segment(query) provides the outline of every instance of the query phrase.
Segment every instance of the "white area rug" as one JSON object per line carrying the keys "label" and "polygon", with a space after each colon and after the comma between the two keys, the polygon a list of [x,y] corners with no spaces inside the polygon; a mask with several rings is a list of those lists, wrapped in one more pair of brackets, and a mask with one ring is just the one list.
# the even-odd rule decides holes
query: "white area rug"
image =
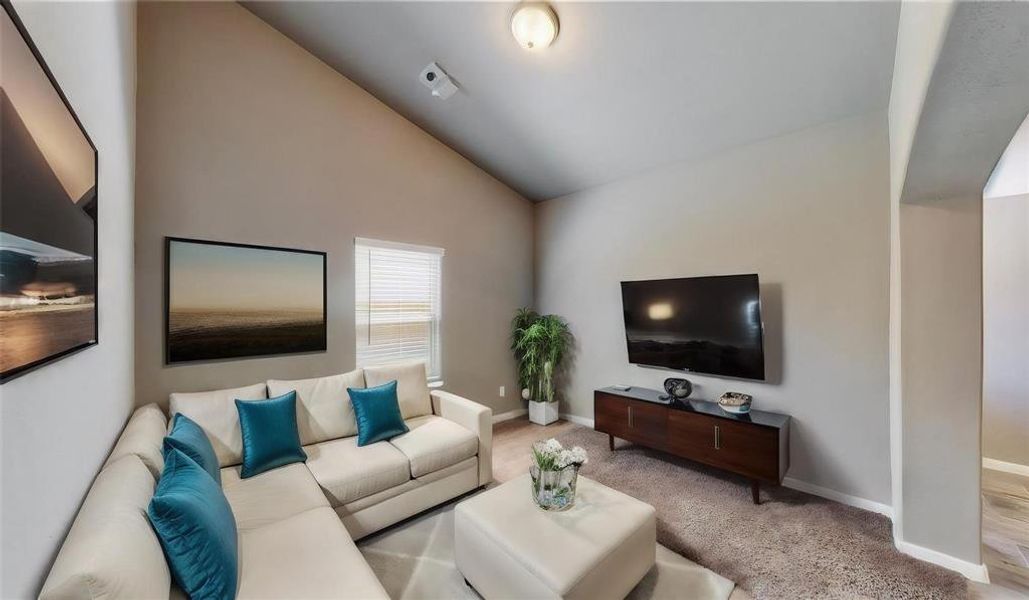
{"label": "white area rug", "polygon": [[[454,562],[453,507],[451,503],[415,519],[364,539],[357,544],[392,600],[479,599],[478,593],[466,585]],[[731,595],[734,583],[658,544],[656,565],[628,597],[634,600],[685,598],[700,600],[725,600]]]}

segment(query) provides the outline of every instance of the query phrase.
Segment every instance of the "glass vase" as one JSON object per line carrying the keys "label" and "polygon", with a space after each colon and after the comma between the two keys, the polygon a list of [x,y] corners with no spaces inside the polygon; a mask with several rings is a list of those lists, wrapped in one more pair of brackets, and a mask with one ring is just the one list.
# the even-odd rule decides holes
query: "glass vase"
{"label": "glass vase", "polygon": [[536,464],[530,466],[531,486],[531,493],[534,501],[539,508],[548,511],[564,511],[574,506],[578,469],[578,465],[570,465],[560,470],[541,470]]}

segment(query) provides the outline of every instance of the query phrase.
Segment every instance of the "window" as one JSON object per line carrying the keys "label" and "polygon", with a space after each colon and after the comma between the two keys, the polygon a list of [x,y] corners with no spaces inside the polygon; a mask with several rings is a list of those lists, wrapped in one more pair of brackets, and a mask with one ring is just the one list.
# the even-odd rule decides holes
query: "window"
{"label": "window", "polygon": [[357,367],[361,367],[415,360],[425,361],[429,382],[441,379],[440,319],[441,315],[441,266],[444,249],[360,238],[355,238],[355,310]]}

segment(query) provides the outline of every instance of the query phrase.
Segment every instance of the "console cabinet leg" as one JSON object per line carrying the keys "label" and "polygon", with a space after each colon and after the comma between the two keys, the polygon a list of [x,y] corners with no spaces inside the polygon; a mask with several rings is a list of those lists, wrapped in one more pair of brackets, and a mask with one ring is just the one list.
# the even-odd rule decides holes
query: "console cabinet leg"
{"label": "console cabinet leg", "polygon": [[614,450],[614,436],[609,434],[609,450],[613,452]]}
{"label": "console cabinet leg", "polygon": [[754,504],[760,504],[760,482],[757,480],[752,480],[751,483],[752,500]]}

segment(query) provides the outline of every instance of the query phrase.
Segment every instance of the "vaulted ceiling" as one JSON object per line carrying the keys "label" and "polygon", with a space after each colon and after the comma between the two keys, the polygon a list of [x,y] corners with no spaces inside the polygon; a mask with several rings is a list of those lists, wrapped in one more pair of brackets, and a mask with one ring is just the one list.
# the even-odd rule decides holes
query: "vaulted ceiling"
{"label": "vaulted ceiling", "polygon": [[[885,109],[888,104],[899,13],[895,2],[557,3],[561,32],[551,48],[533,53],[520,48],[510,34],[509,19],[514,3],[390,2],[377,3],[264,1],[244,3],[250,10],[403,115],[527,197],[539,201],[588,188],[669,163],[702,157],[728,148],[858,114]],[[460,85],[460,92],[446,101],[433,97],[418,79],[421,69],[434,60]]]}
{"label": "vaulted ceiling", "polygon": [[959,197],[977,196],[982,193],[998,161],[1029,110],[1029,2],[961,2],[956,4],[925,95],[907,166],[902,197],[905,201],[920,202]]}

